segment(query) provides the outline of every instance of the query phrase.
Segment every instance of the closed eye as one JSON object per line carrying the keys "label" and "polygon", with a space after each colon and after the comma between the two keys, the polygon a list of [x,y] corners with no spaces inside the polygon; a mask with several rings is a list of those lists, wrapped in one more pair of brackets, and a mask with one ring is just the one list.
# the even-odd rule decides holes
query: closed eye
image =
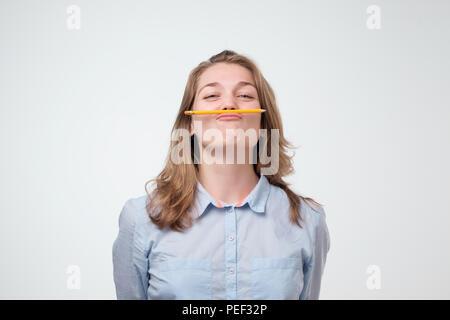
{"label": "closed eye", "polygon": [[[244,95],[240,95],[240,97],[245,97],[250,99],[253,98],[253,97],[246,94],[242,94]],[[208,98],[217,96],[218,95],[213,95],[215,94],[207,96],[203,99],[208,99]]]}

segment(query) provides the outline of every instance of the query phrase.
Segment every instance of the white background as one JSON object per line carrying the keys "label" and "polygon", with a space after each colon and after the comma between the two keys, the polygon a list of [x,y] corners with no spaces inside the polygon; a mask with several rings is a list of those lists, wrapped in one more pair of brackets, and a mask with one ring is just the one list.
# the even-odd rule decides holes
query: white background
{"label": "white background", "polygon": [[[119,212],[127,199],[145,195],[144,183],[161,171],[168,148],[171,128],[180,104],[189,72],[202,61],[225,49],[231,49],[254,60],[275,91],[287,139],[296,145],[295,174],[287,178],[295,190],[324,204],[331,241],[331,247],[323,277],[320,299],[450,299],[450,293],[450,124],[450,34],[449,1],[125,1],[2,1],[0,5],[0,146],[1,150],[0,209],[0,299],[116,299],[112,271],[112,244],[117,234]],[[72,4],[81,8],[81,30],[67,29],[67,9]],[[73,290],[67,287],[68,265],[78,265],[81,271],[81,288]],[[374,4],[381,8],[381,29],[369,30],[367,7]],[[381,289],[371,290],[366,286],[369,265],[380,266]]]}

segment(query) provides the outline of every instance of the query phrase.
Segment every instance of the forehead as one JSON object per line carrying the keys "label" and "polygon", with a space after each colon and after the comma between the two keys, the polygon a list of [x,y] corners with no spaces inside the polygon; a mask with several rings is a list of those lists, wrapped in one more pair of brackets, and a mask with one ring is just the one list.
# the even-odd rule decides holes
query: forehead
{"label": "forehead", "polygon": [[246,81],[254,84],[252,73],[246,68],[236,64],[232,63],[217,63],[204,71],[199,78],[198,83],[198,88],[200,88],[204,85],[213,82],[219,82],[225,85],[232,85],[236,84],[241,81]]}

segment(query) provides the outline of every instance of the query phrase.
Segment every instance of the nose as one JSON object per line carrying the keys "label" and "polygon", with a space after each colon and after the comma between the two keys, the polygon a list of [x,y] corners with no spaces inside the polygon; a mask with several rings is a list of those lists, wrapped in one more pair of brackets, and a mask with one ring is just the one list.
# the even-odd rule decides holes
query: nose
{"label": "nose", "polygon": [[236,108],[237,107],[231,106],[228,107],[226,106],[221,108],[223,109],[221,110],[235,110]]}
{"label": "nose", "polygon": [[235,99],[234,100],[233,94],[230,94],[225,97],[224,95],[224,98],[223,103],[221,107],[222,110],[232,110],[237,109],[237,105]]}

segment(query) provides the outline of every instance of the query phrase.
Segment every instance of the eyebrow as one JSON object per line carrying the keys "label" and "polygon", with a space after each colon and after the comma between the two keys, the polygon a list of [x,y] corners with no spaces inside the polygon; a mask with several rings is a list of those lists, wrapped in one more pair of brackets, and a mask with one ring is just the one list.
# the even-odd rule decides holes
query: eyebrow
{"label": "eyebrow", "polygon": [[[217,82],[213,82],[205,85],[200,88],[197,94],[199,94],[204,88],[209,86],[214,87],[219,85],[221,84]],[[253,84],[249,82],[245,81],[241,81],[235,86],[240,87],[248,85],[253,86],[256,90],[256,86]]]}

